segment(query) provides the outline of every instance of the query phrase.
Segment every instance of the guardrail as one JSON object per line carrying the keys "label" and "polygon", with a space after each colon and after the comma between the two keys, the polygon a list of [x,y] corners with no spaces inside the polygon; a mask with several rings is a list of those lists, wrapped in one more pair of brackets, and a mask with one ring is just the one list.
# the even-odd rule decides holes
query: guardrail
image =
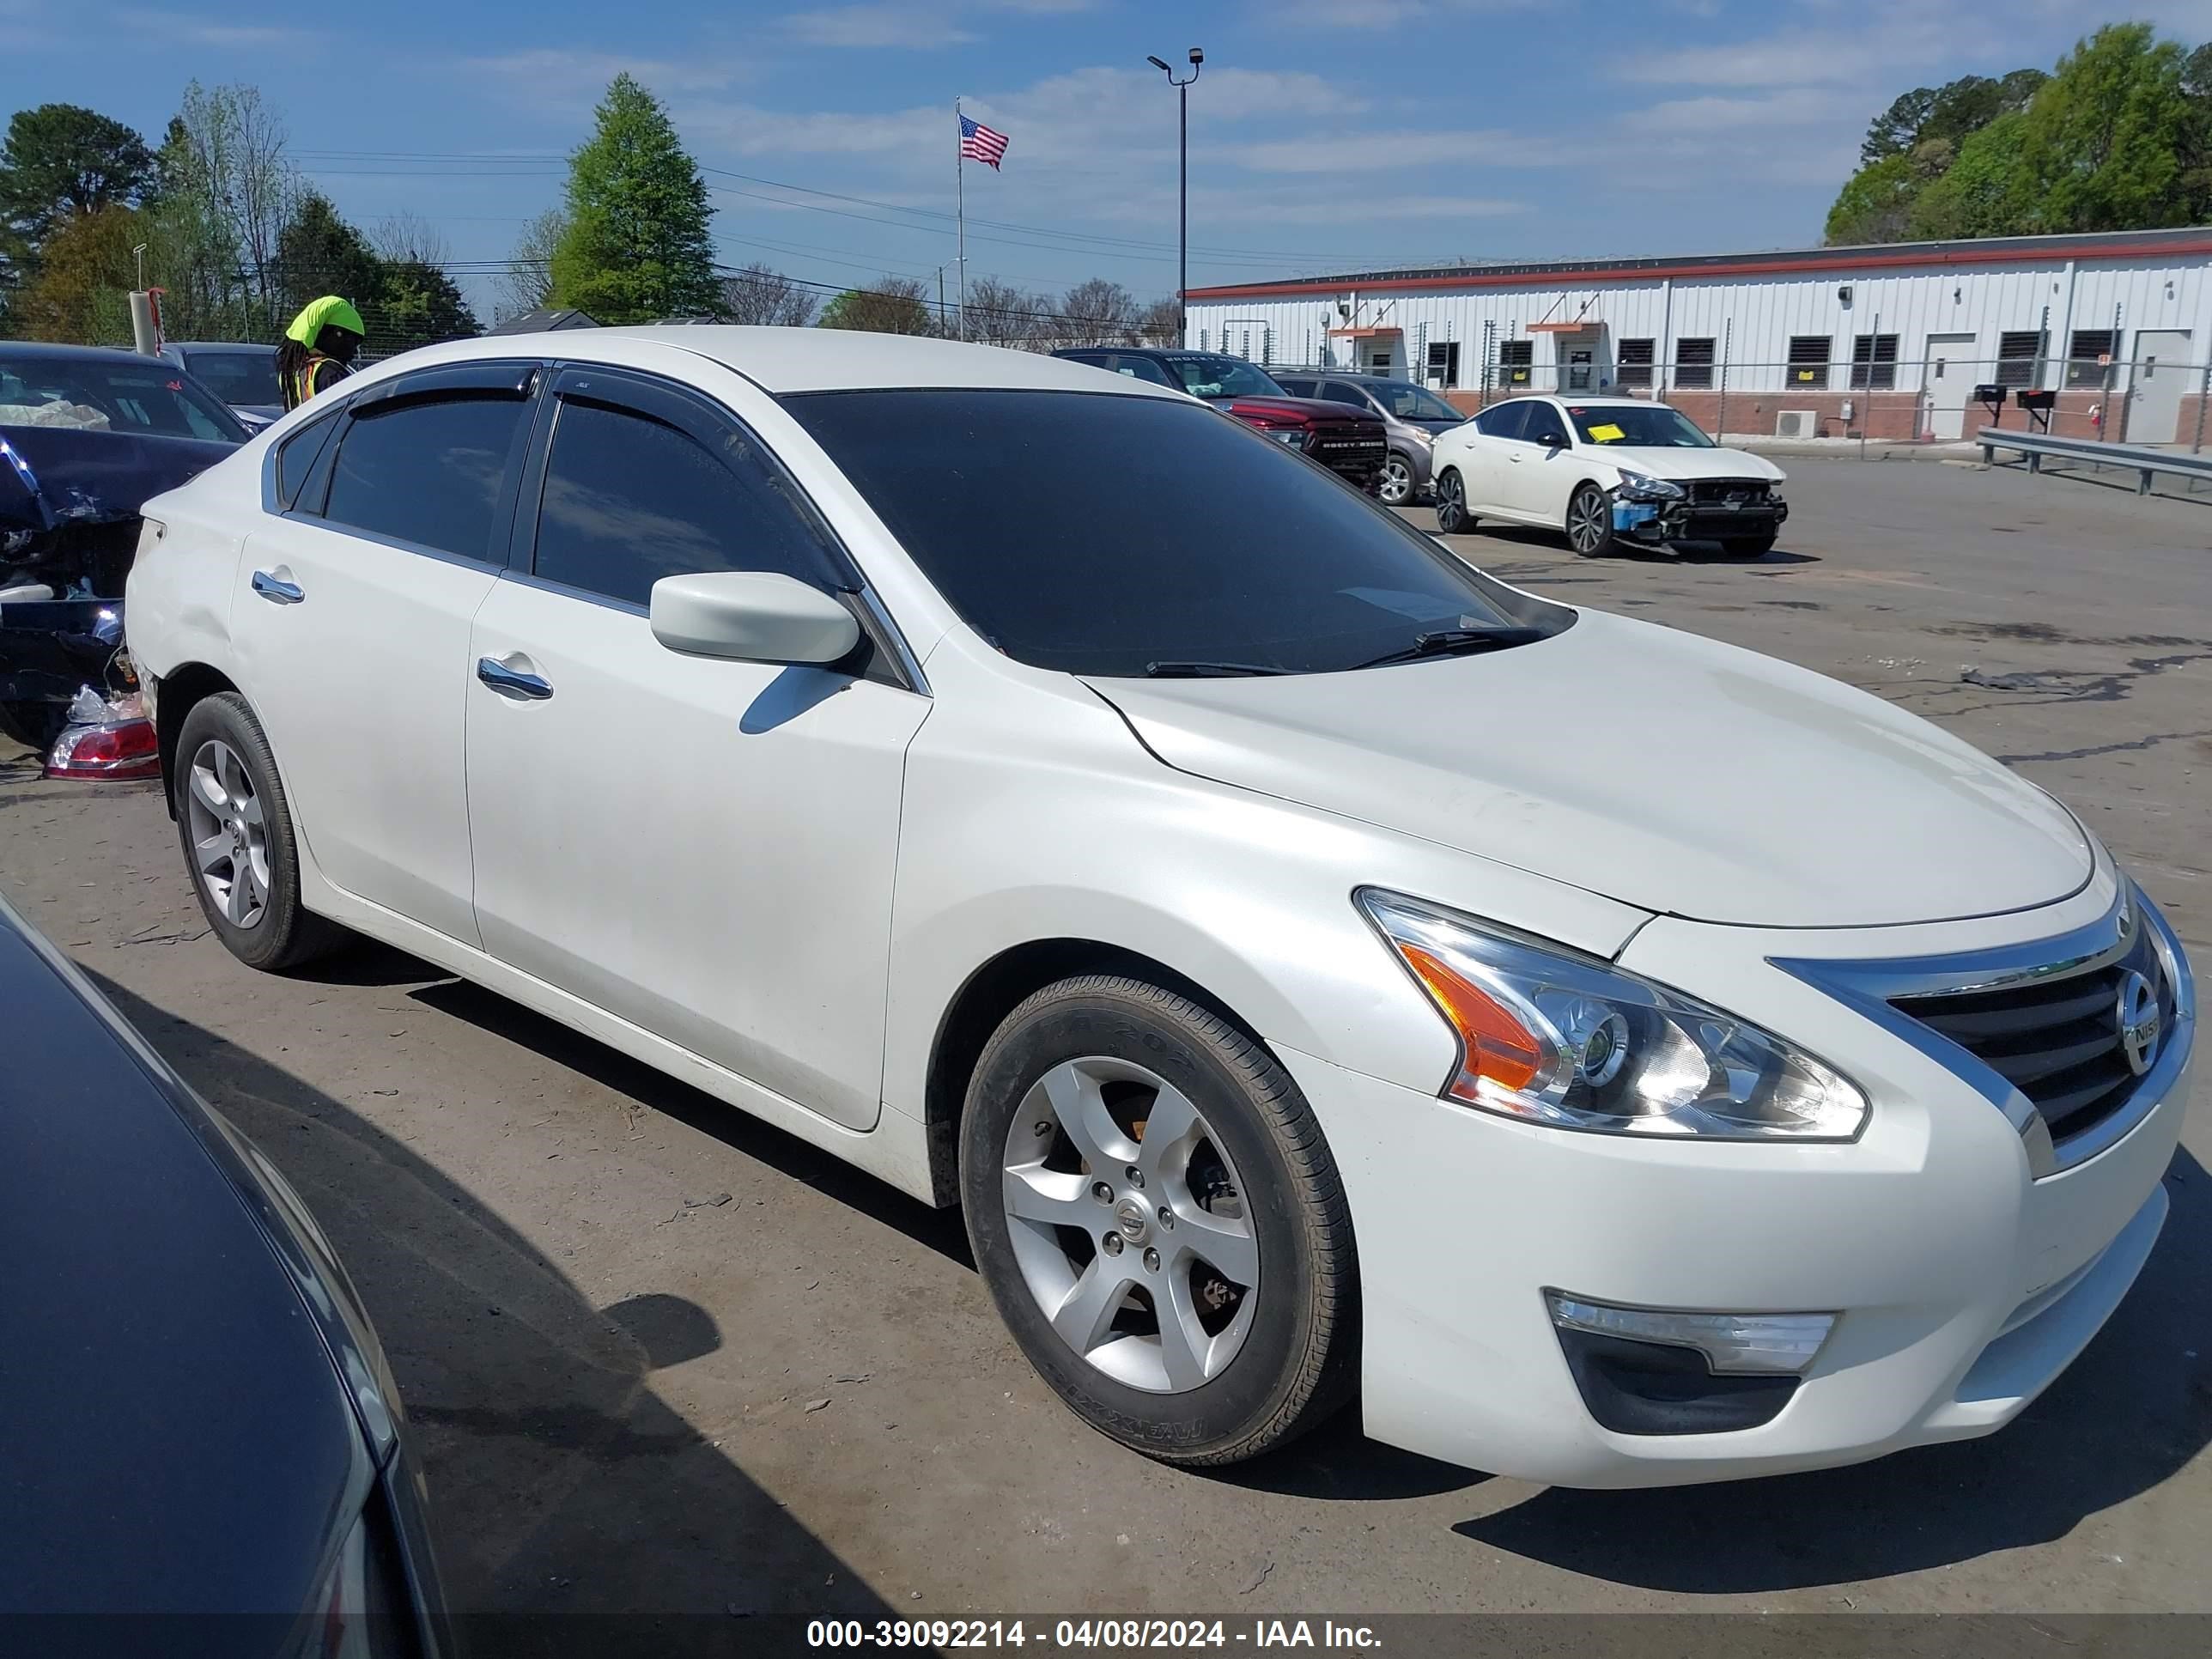
{"label": "guardrail", "polygon": [[2162,472],[2194,477],[2212,477],[2212,456],[2091,440],[2059,437],[2028,431],[1984,426],[1977,434],[1985,462],[1994,465],[1997,449],[2017,451],[2026,459],[2029,472],[2039,472],[2045,456],[2063,457],[2138,472],[2138,495],[2149,494],[2154,474]]}

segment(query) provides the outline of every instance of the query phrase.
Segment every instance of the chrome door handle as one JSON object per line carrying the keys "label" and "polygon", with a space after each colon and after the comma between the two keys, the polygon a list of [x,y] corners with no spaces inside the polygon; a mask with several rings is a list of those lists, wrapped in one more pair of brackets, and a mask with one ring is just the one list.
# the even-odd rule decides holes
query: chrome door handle
{"label": "chrome door handle", "polygon": [[496,691],[530,700],[544,700],[553,696],[553,689],[549,682],[540,677],[512,670],[492,657],[482,657],[477,665],[477,675],[480,681]]}
{"label": "chrome door handle", "polygon": [[251,578],[252,592],[274,604],[292,605],[304,601],[304,589],[293,582],[280,579],[266,572],[255,570]]}

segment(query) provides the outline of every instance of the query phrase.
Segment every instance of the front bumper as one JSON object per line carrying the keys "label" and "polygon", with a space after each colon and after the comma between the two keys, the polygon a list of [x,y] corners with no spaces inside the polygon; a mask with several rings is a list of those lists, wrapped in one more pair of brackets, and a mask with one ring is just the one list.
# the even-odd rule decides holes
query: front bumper
{"label": "front bumper", "polygon": [[1615,534],[1650,544],[1675,541],[1721,541],[1776,537],[1789,516],[1787,502],[1771,497],[1765,501],[1737,505],[1686,501],[1645,502],[1614,499],[1613,509]]}
{"label": "front bumper", "polygon": [[[2063,1173],[2032,1182],[2019,1130],[1984,1096],[1937,1059],[1772,965],[1769,957],[1931,952],[2012,929],[2026,939],[2062,931],[2114,899],[2110,884],[2031,918],[1857,933],[1759,935],[1665,918],[1639,933],[1623,963],[1800,1039],[1866,1087],[1875,1109],[1861,1139],[1850,1145],[1668,1143],[1549,1130],[1477,1112],[1292,1051],[1279,1051],[1320,1116],[1346,1182],[1361,1261],[1364,1426],[1376,1439],[1473,1468],[1567,1486],[1618,1488],[1712,1481],[1852,1463],[1909,1447],[1985,1434],[2009,1421],[2059,1375],[2112,1315],[2150,1254],[2168,1206],[2162,1184],[2186,1111],[2188,1055],[2159,1073],[2163,1094],[2116,1146]],[[1784,1406],[1759,1426],[1710,1433],[1620,1433],[1601,1427],[1583,1402],[1544,1297],[1548,1289],[1651,1310],[1837,1313],[1834,1329]]]}

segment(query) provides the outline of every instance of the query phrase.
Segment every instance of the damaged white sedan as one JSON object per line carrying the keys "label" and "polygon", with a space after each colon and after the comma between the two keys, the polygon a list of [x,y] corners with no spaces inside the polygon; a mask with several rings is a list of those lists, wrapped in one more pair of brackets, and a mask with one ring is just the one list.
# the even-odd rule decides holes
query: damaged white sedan
{"label": "damaged white sedan", "polygon": [[1682,541],[1716,541],[1734,556],[1756,557],[1771,550],[1789,510],[1778,489],[1786,474],[1764,457],[1717,446],[1694,422],[1667,404],[1634,398],[1518,397],[1494,404],[1468,422],[1438,434],[1431,456],[1439,530],[1448,534],[1468,532],[1481,519],[1563,532],[1577,554],[1593,557],[1626,545],[1662,546]]}

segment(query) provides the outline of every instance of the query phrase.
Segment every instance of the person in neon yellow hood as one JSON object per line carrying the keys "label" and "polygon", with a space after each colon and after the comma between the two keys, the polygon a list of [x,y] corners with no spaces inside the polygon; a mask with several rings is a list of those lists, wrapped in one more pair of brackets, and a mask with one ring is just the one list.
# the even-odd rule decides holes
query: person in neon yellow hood
{"label": "person in neon yellow hood", "polygon": [[356,307],[342,297],[328,295],[310,301],[292,322],[276,351],[276,364],[287,410],[292,410],[344,378],[365,337],[365,326]]}

